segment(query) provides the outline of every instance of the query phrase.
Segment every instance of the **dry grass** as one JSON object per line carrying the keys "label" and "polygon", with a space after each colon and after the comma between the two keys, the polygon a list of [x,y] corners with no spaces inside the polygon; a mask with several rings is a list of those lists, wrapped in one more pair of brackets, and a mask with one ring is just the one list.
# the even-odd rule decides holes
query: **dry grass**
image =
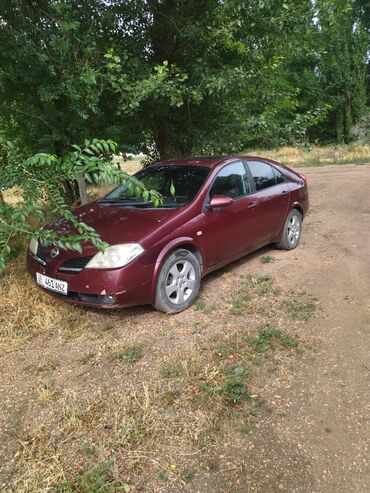
{"label": "dry grass", "polygon": [[[295,336],[297,326],[305,321],[294,321],[286,306],[287,293],[277,289],[271,276],[225,276],[224,282],[233,288],[210,314],[205,309],[194,309],[178,316],[188,323],[196,316],[197,326],[210,329],[169,351],[168,346],[172,340],[171,332],[163,346],[163,334],[152,333],[149,345],[138,338],[134,344],[114,338],[104,331],[106,338],[91,342],[88,349],[82,343],[82,358],[100,352],[100,359],[94,362],[94,369],[104,368],[102,382],[94,378],[94,395],[80,397],[80,392],[63,392],[61,385],[44,377],[49,370],[59,372],[58,361],[45,357],[36,368],[36,374],[43,378],[34,389],[38,401],[34,404],[45,410],[45,414],[21,436],[21,447],[13,479],[15,490],[19,493],[77,492],[81,493],[129,491],[175,491],[183,484],[192,481],[195,474],[208,469],[212,449],[231,422],[241,430],[249,430],[259,413],[266,412],[255,376],[274,361],[277,352],[280,371],[302,346]],[[80,325],[76,318],[65,320],[72,307],[53,302],[49,304],[43,295],[30,288],[28,296],[22,288],[29,281],[14,272],[1,281],[7,301],[2,299],[2,308],[12,299],[12,305],[5,315],[18,314],[11,319],[12,330],[3,343],[15,347],[28,337],[23,335],[18,337],[16,327],[28,326],[31,335],[46,330],[53,331],[58,326]],[[120,384],[106,387],[106,377],[116,371],[122,376]],[[176,322],[176,318],[157,314],[159,323],[168,324],[167,320]],[[276,379],[276,372],[265,372],[269,379]],[[232,309],[237,298],[239,305],[234,315]],[[87,313],[80,323],[89,324]],[[142,330],[141,321],[135,327],[135,332]],[[75,377],[68,368],[68,380]],[[243,309],[243,295],[248,300]],[[215,315],[218,321],[216,328],[213,323]],[[261,326],[268,319],[270,326]]]}
{"label": "dry grass", "polygon": [[77,327],[79,333],[91,325],[92,315],[86,310],[60,302],[37,289],[30,277],[26,272],[23,266],[14,262],[0,278],[0,353],[11,351],[20,347],[36,335],[45,332],[51,332],[56,331],[66,337],[71,337]]}
{"label": "dry grass", "polygon": [[370,144],[351,144],[347,145],[324,146],[322,147],[314,145],[308,148],[288,147],[283,147],[272,150],[258,149],[246,152],[252,155],[258,155],[273,159],[289,166],[303,166],[321,166],[330,164],[365,163],[370,163]]}

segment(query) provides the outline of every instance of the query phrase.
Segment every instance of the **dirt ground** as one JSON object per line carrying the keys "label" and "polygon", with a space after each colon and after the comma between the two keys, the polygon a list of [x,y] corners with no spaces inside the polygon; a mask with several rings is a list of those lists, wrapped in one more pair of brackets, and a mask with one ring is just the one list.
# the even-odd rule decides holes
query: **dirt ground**
{"label": "dirt ground", "polygon": [[[60,405],[59,395],[77,398],[113,394],[125,377],[128,383],[149,382],[160,354],[171,355],[180,349],[192,346],[196,338],[227,332],[229,326],[219,327],[217,303],[225,313],[224,300],[238,278],[249,273],[268,272],[285,292],[305,291],[318,299],[317,314],[305,323],[293,325],[291,330],[306,344],[307,349],[294,357],[283,357],[282,368],[272,380],[266,377],[276,369],[271,362],[268,370],[261,367],[251,384],[265,400],[267,411],[249,413],[255,416],[247,433],[240,433],[240,426],[234,426],[238,414],[226,415],[223,425],[205,453],[192,452],[192,471],[186,481],[167,481],[138,484],[128,475],[126,489],[74,489],[86,493],[98,491],[233,493],[297,492],[302,493],[364,493],[370,490],[370,442],[370,389],[369,380],[370,358],[370,164],[299,169],[308,177],[311,210],[306,220],[301,244],[294,252],[284,252],[268,247],[235,263],[227,269],[209,276],[204,280],[201,299],[211,307],[210,313],[200,307],[172,317],[167,317],[147,307],[131,309],[118,313],[92,312],[90,325],[77,336],[68,337],[57,328],[39,334],[15,351],[5,352],[0,361],[0,490],[18,492],[58,491],[46,483],[42,490],[20,479],[16,464],[33,429],[51,422]],[[104,360],[105,343],[113,339],[138,343],[151,352],[134,369],[124,370]],[[45,372],[52,374],[56,398],[52,400],[52,393],[45,385]],[[260,256],[273,256],[275,261],[266,265],[261,264]],[[28,456],[37,462],[39,450],[35,447]],[[53,460],[51,456],[39,463],[44,466]],[[240,319],[235,324],[248,323],[248,318]],[[176,475],[176,464],[171,464],[172,472]],[[44,397],[44,405],[40,406],[40,395]],[[94,364],[88,364],[89,353]],[[54,404],[48,406],[48,397]],[[164,479],[160,469],[158,477]]]}

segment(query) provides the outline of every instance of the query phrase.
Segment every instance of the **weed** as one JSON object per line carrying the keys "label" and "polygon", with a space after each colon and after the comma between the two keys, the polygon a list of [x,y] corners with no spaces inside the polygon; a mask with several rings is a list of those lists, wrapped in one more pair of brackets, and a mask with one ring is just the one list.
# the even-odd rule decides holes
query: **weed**
{"label": "weed", "polygon": [[261,256],[260,258],[260,262],[263,264],[271,263],[275,261],[276,260],[275,257],[268,255],[264,256]]}
{"label": "weed", "polygon": [[227,358],[230,356],[231,352],[229,347],[225,344],[218,344],[214,349],[217,355],[222,358]]}
{"label": "weed", "polygon": [[307,299],[309,300],[296,299],[287,300],[285,303],[288,312],[293,319],[306,322],[312,317],[316,310],[316,304],[312,298]]}
{"label": "weed", "polygon": [[198,311],[202,311],[206,310],[207,306],[205,302],[201,299],[197,299],[194,304],[194,309]]}
{"label": "weed", "polygon": [[282,291],[278,288],[273,287],[274,280],[272,276],[268,274],[262,274],[257,276],[247,275],[247,284],[250,288],[254,288],[257,294],[264,296],[265,295],[279,294]]}
{"label": "weed", "polygon": [[66,493],[70,493],[77,491],[80,493],[114,493],[121,491],[127,493],[131,491],[131,487],[126,483],[122,483],[115,480],[113,476],[111,462],[105,462],[97,465],[80,475],[76,476],[75,481],[63,484],[61,492]]}
{"label": "weed", "polygon": [[57,391],[55,387],[53,382],[49,381],[45,382],[36,389],[36,391],[38,395],[38,400],[40,403],[45,405],[52,401],[55,397],[57,393]]}
{"label": "weed", "polygon": [[221,396],[226,404],[236,404],[242,401],[251,398],[246,387],[245,382],[248,375],[248,372],[244,366],[239,364],[224,370],[224,381],[220,384],[213,384],[202,382],[200,386],[202,390],[206,392],[209,396],[213,396],[217,395]]}
{"label": "weed", "polygon": [[158,480],[159,478],[162,481],[167,481],[168,479],[168,473],[165,469],[161,469],[157,471]]}
{"label": "weed", "polygon": [[243,281],[237,290],[232,299],[232,306],[230,310],[232,314],[237,315],[242,315],[250,306],[252,299],[251,293],[249,291],[247,283]]}
{"label": "weed", "polygon": [[79,361],[82,365],[86,365],[87,364],[94,358],[95,354],[96,353],[90,352],[86,352],[79,360]]}
{"label": "weed", "polygon": [[183,476],[183,478],[186,482],[190,482],[194,479],[195,475],[195,470],[193,468],[189,468],[191,469],[186,470]]}
{"label": "weed", "polygon": [[60,365],[59,361],[53,358],[47,358],[43,360],[42,359],[39,365],[37,366],[36,371],[38,373],[48,373],[53,371]]}
{"label": "weed", "polygon": [[178,397],[179,397],[179,393],[174,391],[165,391],[162,395],[162,402],[165,408],[173,406],[173,405]]}
{"label": "weed", "polygon": [[174,362],[166,366],[162,367],[161,371],[160,372],[161,376],[167,378],[177,377],[183,373],[184,369],[181,363],[179,362]]}
{"label": "weed", "polygon": [[116,354],[116,359],[122,363],[129,364],[133,364],[140,360],[143,356],[143,352],[141,347],[137,346],[134,346],[123,349]]}
{"label": "weed", "polygon": [[279,328],[275,327],[269,323],[267,323],[260,329],[258,337],[249,337],[248,342],[249,346],[253,347],[257,352],[264,352],[270,350],[275,349],[275,345],[278,341],[283,347],[297,348],[299,344],[297,340],[288,335],[283,334],[283,333]]}

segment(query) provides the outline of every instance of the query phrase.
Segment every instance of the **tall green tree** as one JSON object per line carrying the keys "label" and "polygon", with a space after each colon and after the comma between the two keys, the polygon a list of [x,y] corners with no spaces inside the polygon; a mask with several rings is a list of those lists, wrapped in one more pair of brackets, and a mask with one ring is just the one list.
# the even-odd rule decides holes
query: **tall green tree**
{"label": "tall green tree", "polygon": [[73,1],[30,0],[26,2],[21,0],[7,0],[1,2],[0,17],[0,131],[4,138],[18,144],[20,148],[26,152],[52,152],[60,156],[70,147],[71,143],[81,141],[85,138],[105,136],[111,124],[109,113],[111,109],[109,98],[105,91],[103,78],[101,72],[103,56],[109,45],[109,32],[110,26],[105,2]]}
{"label": "tall green tree", "polygon": [[321,134],[325,134],[326,139],[341,143],[350,141],[352,124],[358,121],[364,113],[366,108],[366,88],[367,62],[369,46],[369,18],[365,15],[370,11],[365,2],[345,0],[317,0],[316,4],[318,50],[319,58],[316,69],[321,91],[322,97],[331,107],[328,117],[321,127]]}

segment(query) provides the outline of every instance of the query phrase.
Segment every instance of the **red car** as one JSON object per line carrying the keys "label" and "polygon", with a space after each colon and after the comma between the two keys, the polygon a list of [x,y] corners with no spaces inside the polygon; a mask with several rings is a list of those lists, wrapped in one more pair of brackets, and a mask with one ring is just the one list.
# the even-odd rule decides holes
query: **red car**
{"label": "red car", "polygon": [[[300,241],[303,219],[308,210],[309,202],[306,178],[279,163],[264,158],[249,156],[230,157],[198,157],[165,161],[142,170],[135,175],[150,189],[159,191],[163,196],[163,203],[156,208],[151,202],[130,195],[124,186],[118,187],[103,198],[73,211],[78,219],[92,226],[110,246],[102,253],[90,244],[84,245],[82,255],[73,251],[61,250],[54,246],[44,246],[32,239],[28,254],[28,270],[39,286],[67,301],[90,306],[107,308],[149,304],[166,313],[176,313],[188,308],[197,296],[203,276],[267,244],[275,243],[279,249],[293,250]],[[64,219],[47,226],[64,234],[73,231],[71,225]]]}

